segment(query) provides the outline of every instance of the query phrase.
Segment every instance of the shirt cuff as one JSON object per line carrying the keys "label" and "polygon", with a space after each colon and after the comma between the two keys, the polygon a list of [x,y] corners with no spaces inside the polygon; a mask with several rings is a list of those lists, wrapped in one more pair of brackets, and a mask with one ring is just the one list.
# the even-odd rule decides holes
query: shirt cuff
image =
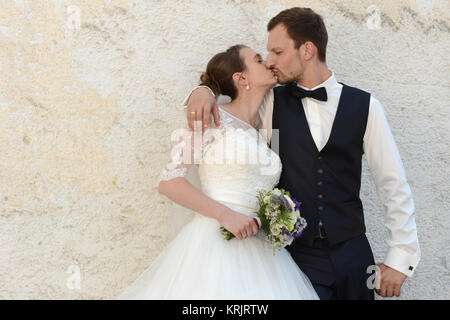
{"label": "shirt cuff", "polygon": [[385,259],[384,264],[404,274],[409,277],[412,276],[418,264],[419,260],[419,254],[411,254],[402,249],[395,247],[391,247]]}
{"label": "shirt cuff", "polygon": [[185,107],[187,106],[187,102],[191,95],[193,91],[197,89],[202,87],[206,88],[210,91],[214,98],[215,97],[216,97],[214,93],[209,87],[204,85],[199,85],[201,86],[197,86],[192,89],[183,101],[182,105]]}

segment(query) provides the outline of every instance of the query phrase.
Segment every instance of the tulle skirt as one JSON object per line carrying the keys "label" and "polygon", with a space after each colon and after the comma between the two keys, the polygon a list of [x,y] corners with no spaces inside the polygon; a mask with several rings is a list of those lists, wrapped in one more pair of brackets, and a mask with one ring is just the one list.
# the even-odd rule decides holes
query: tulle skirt
{"label": "tulle skirt", "polygon": [[187,224],[183,228],[146,270],[128,287],[115,299],[137,299],[144,300],[149,299],[190,300],[220,300],[247,299],[264,300],[287,299],[315,300],[319,298],[307,276],[301,271],[286,249],[276,250],[267,242],[255,236],[241,240],[233,239],[228,241],[224,239],[219,229],[220,225],[216,220],[196,213],[194,218]]}

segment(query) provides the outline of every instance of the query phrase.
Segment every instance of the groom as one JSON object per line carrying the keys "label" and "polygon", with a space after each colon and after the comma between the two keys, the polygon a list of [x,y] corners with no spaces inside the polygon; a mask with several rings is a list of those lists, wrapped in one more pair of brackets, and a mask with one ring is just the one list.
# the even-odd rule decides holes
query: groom
{"label": "groom", "polygon": [[[399,296],[401,287],[407,276],[412,276],[420,258],[420,252],[414,215],[414,204],[401,159],[380,103],[370,93],[338,82],[326,64],[327,31],[321,16],[310,9],[295,7],[281,12],[268,23],[268,56],[265,65],[271,69],[281,85],[274,88],[268,95],[260,109],[262,128],[268,129],[273,148],[276,141],[283,167],[278,187],[289,190],[292,196],[302,202],[302,216],[308,221],[308,226],[300,238],[287,248],[300,268],[309,278],[321,299],[374,299],[374,288],[381,297]],[[379,197],[386,211],[386,223],[389,233],[388,244],[390,248],[383,263],[375,264],[371,248],[365,234],[363,207],[359,196],[361,181],[361,163],[364,152],[376,184]],[[203,120],[204,128],[208,125],[211,112],[218,126],[219,120],[215,98],[208,89],[196,87],[188,100],[188,125],[193,128],[194,121]],[[378,276],[377,287],[372,280],[376,268]],[[195,113],[198,117],[189,116]]]}

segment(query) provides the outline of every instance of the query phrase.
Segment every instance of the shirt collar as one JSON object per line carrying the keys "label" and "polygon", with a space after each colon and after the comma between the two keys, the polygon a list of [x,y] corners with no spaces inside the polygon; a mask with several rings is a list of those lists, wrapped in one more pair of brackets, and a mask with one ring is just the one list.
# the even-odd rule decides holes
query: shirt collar
{"label": "shirt collar", "polygon": [[306,90],[312,90],[316,89],[320,87],[325,87],[327,91],[328,92],[329,92],[333,89],[338,86],[338,83],[335,76],[335,74],[332,70],[332,73],[330,77],[326,80],[313,88],[307,88],[298,84],[296,85]]}

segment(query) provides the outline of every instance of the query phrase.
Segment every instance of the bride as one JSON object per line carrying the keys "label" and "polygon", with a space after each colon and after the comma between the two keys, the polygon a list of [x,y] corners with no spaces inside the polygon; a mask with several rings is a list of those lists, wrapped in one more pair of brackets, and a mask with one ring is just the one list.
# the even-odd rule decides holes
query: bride
{"label": "bride", "polygon": [[[209,61],[206,72],[201,75],[201,82],[213,89],[214,93],[231,96],[231,103],[219,105],[220,125],[216,128],[209,126],[202,134],[185,128],[173,150],[171,159],[161,174],[159,185],[159,192],[179,204],[196,212],[194,217],[177,235],[145,271],[115,299],[192,299],[213,300],[252,299],[258,300],[277,299],[319,299],[311,283],[284,248],[275,252],[269,243],[256,236],[259,227],[253,218],[257,209],[256,190],[261,189],[272,189],[277,183],[281,173],[281,162],[277,154],[268,147],[265,138],[258,129],[261,124],[258,111],[266,94],[277,82],[270,69],[266,68],[262,57],[246,46],[237,45],[217,54]],[[197,165],[201,184],[201,192],[185,179],[192,164]],[[221,225],[237,237],[227,242],[220,231]]]}

